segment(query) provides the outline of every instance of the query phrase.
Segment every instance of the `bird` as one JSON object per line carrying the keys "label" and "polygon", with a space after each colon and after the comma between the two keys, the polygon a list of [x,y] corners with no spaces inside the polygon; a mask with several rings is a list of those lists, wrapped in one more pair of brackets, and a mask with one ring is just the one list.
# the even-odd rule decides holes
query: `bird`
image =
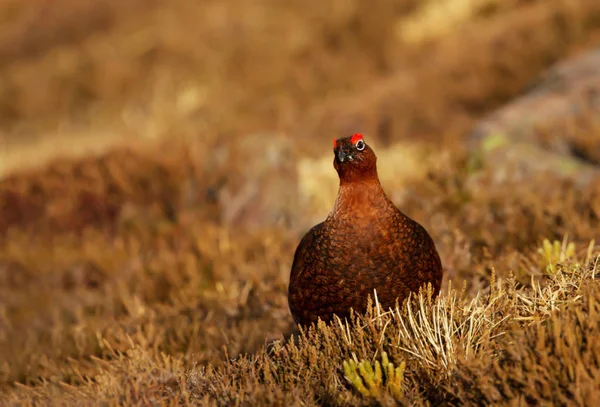
{"label": "bird", "polygon": [[312,227],[300,241],[294,253],[288,288],[288,305],[295,323],[304,326],[320,321],[331,322],[336,315],[343,320],[350,316],[350,308],[356,313],[363,313],[367,310],[368,297],[376,295],[379,303],[384,309],[392,308],[427,284],[431,285],[432,299],[439,294],[443,276],[443,268],[435,243],[424,227],[398,209],[385,192],[379,180],[377,169],[377,157],[360,132],[351,136],[335,139],[333,148],[334,156],[333,165],[339,177],[339,189],[333,208],[324,221]]}

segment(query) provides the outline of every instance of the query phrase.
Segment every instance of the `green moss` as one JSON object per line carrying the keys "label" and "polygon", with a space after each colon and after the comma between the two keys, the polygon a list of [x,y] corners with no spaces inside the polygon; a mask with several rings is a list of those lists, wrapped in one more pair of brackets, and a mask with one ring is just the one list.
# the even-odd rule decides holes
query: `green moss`
{"label": "green moss", "polygon": [[507,135],[503,133],[493,133],[486,136],[485,137],[482,142],[481,145],[484,152],[490,152],[499,148],[506,146],[510,141]]}

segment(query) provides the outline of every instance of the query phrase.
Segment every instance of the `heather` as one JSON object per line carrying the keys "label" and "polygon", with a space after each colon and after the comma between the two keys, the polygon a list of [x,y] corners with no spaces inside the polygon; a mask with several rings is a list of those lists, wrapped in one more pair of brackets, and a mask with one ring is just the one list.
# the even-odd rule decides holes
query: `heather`
{"label": "heather", "polygon": [[[490,113],[552,80],[544,73],[555,64],[594,51],[600,40],[600,6],[592,1],[472,1],[361,3],[205,1],[201,2],[137,1],[5,0],[0,7],[0,305],[0,400],[2,404],[229,405],[561,404],[594,406],[600,398],[600,351],[597,338],[600,319],[600,192],[597,105],[593,92],[573,96],[570,116],[535,114],[540,127],[518,136],[500,125],[480,140],[472,132]],[[331,139],[357,130],[364,133],[377,153],[381,182],[398,207],[425,226],[438,246],[445,272],[440,298],[430,301],[425,293],[394,309],[382,309],[374,296],[369,314],[300,331],[293,323],[287,304],[287,286],[294,249],[308,228],[325,217],[334,201],[338,180],[332,165]]]}

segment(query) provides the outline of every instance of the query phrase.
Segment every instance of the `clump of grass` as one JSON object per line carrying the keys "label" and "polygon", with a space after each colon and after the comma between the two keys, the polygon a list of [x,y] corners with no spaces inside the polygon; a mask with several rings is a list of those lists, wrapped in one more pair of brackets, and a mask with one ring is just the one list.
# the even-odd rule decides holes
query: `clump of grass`
{"label": "clump of grass", "polygon": [[595,339],[600,325],[600,290],[597,282],[583,286],[580,299],[554,311],[543,320],[537,320],[525,328],[517,326],[510,330],[502,344],[498,347],[497,356],[493,361],[475,361],[460,366],[455,377],[455,381],[448,386],[449,392],[464,403],[483,404],[508,403],[521,401],[530,404],[554,404],[594,405],[598,400],[598,376],[600,372],[600,347]]}

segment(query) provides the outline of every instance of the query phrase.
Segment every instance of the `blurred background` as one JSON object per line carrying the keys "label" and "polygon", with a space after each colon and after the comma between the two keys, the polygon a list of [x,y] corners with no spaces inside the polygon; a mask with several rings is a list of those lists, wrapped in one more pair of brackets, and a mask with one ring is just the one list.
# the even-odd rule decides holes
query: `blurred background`
{"label": "blurred background", "polygon": [[600,2],[592,0],[336,0],[326,1],[226,0],[0,0],[0,387],[14,389],[15,382],[34,386],[18,392],[44,391],[56,396],[62,391],[51,383],[83,384],[85,376],[101,369],[91,356],[110,362],[110,349],[127,349],[132,341],[150,350],[180,356],[186,365],[220,361],[224,344],[232,355],[253,350],[292,327],[285,294],[293,252],[302,234],[329,213],[337,192],[337,176],[332,166],[331,139],[361,131],[377,154],[382,185],[400,208],[427,228],[437,243],[449,279],[466,284],[470,294],[488,285],[492,265],[506,276],[512,269],[523,282],[539,271],[531,258],[542,239],[570,239],[585,249],[600,229]]}

